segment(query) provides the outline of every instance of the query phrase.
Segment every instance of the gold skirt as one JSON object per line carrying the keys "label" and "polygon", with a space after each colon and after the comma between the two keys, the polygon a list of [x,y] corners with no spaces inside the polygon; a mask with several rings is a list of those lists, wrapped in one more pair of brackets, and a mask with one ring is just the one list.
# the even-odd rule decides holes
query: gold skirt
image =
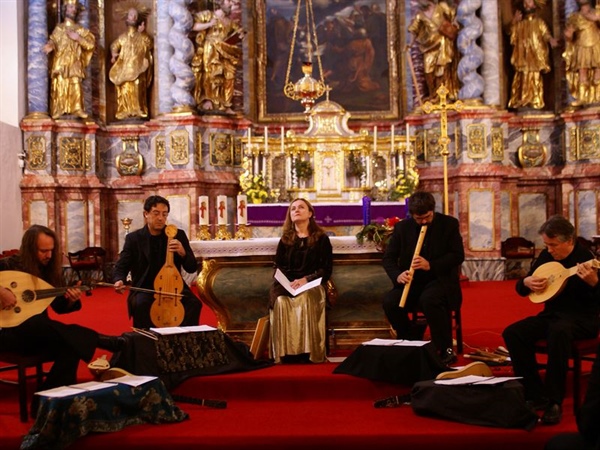
{"label": "gold skirt", "polygon": [[276,363],[281,363],[281,357],[288,355],[296,355],[308,353],[311,362],[320,363],[325,361],[325,342],[326,337],[325,322],[326,293],[324,287],[320,285],[306,291],[295,297],[283,296],[278,296],[273,307],[270,311],[270,342],[269,353]]}

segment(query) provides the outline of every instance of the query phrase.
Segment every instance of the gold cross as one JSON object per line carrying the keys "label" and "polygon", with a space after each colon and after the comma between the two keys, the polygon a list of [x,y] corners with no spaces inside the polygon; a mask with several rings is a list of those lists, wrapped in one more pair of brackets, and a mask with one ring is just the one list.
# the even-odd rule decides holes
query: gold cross
{"label": "gold cross", "polygon": [[447,103],[447,96],[449,91],[443,83],[437,90],[436,92],[439,98],[439,103],[433,104],[429,101],[425,102],[422,106],[423,111],[428,114],[434,111],[440,111],[440,137],[438,141],[439,145],[442,147],[441,154],[443,158],[443,170],[444,192],[444,212],[447,216],[449,214],[448,207],[448,177],[447,160],[449,155],[448,146],[450,142],[448,135],[447,111],[450,110],[461,111],[463,108],[463,102],[460,100],[450,104]]}

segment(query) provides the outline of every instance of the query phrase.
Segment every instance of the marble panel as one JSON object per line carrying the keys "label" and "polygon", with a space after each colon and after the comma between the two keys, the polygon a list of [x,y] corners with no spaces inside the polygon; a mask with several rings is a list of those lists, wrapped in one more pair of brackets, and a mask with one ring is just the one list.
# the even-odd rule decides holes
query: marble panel
{"label": "marble panel", "polygon": [[63,251],[65,254],[69,252],[75,252],[83,249],[87,247],[87,231],[86,208],[85,202],[78,200],[66,202],[65,215],[66,241],[63,245]]}
{"label": "marble panel", "polygon": [[184,231],[190,240],[191,218],[191,201],[189,195],[170,195],[166,197],[169,202],[170,206],[169,218],[168,222],[176,226]]}
{"label": "marble panel", "polygon": [[505,271],[504,258],[467,258],[462,265],[462,274],[468,277],[470,281],[481,281],[504,280],[505,276]]}
{"label": "marble panel", "polygon": [[478,251],[493,250],[494,246],[494,215],[489,212],[494,210],[494,194],[492,190],[469,190],[468,197],[468,215],[469,219],[468,224],[469,236],[468,241],[469,249]]}
{"label": "marble panel", "polygon": [[500,223],[501,233],[501,242],[508,238],[512,236],[511,229],[511,197],[509,191],[500,191],[501,213]]}
{"label": "marble panel", "polygon": [[592,190],[581,190],[577,192],[577,227],[576,231],[577,235],[590,239],[593,236],[598,234],[596,223],[597,213],[597,198],[596,191]]}
{"label": "marble panel", "polygon": [[538,233],[538,229],[547,218],[547,195],[543,193],[522,193],[518,195],[519,227],[519,235],[536,243],[536,248],[542,248],[544,245],[542,240]]}
{"label": "marble panel", "polygon": [[132,231],[143,227],[145,222],[143,214],[143,208],[144,200],[122,200],[118,202],[117,211],[117,216],[119,220],[118,237],[118,248],[119,253],[123,247],[127,231],[122,224],[122,220],[126,218],[132,219],[130,226],[130,231]]}
{"label": "marble panel", "polygon": [[48,206],[45,200],[34,200],[30,202],[29,209],[29,222],[31,225],[36,224],[46,226],[48,226]]}

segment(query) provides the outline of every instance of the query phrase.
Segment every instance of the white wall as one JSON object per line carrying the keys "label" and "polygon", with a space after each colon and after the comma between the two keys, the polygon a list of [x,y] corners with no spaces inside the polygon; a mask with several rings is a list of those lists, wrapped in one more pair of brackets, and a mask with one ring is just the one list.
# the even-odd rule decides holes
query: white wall
{"label": "white wall", "polygon": [[18,155],[22,150],[22,136],[19,126],[19,122],[26,112],[26,21],[25,14],[27,0],[0,0],[0,185],[0,209],[2,216],[0,223],[0,251],[19,247],[23,228],[21,212],[21,199],[19,185],[21,178]]}

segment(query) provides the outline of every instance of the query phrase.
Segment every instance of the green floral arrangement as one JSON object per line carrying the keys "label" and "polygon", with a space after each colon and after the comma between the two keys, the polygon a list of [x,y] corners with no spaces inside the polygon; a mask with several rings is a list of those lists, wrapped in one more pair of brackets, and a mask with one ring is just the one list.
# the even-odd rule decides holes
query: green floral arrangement
{"label": "green floral arrangement", "polygon": [[366,172],[366,168],[358,152],[352,151],[349,154],[348,164],[349,163],[348,169],[348,173],[359,178]]}
{"label": "green floral arrangement", "polygon": [[255,203],[259,203],[268,202],[272,196],[270,190],[264,177],[262,174],[254,175],[248,170],[246,170],[239,176],[239,181],[241,192],[247,196],[248,201]]}
{"label": "green floral arrangement", "polygon": [[373,241],[379,251],[384,251],[392,234],[395,224],[400,221],[400,217],[392,217],[390,218],[386,218],[383,223],[373,222],[363,227],[356,235],[357,242],[362,245],[366,241]]}
{"label": "green floral arrangement", "polygon": [[296,158],[294,162],[295,172],[296,170],[296,175],[299,180],[310,180],[313,174],[313,169],[310,161],[304,160],[299,159],[301,158]]}
{"label": "green floral arrangement", "polygon": [[397,169],[395,178],[394,178],[388,197],[390,201],[395,201],[409,197],[417,189],[419,181],[418,172],[408,169],[406,172],[400,169]]}

